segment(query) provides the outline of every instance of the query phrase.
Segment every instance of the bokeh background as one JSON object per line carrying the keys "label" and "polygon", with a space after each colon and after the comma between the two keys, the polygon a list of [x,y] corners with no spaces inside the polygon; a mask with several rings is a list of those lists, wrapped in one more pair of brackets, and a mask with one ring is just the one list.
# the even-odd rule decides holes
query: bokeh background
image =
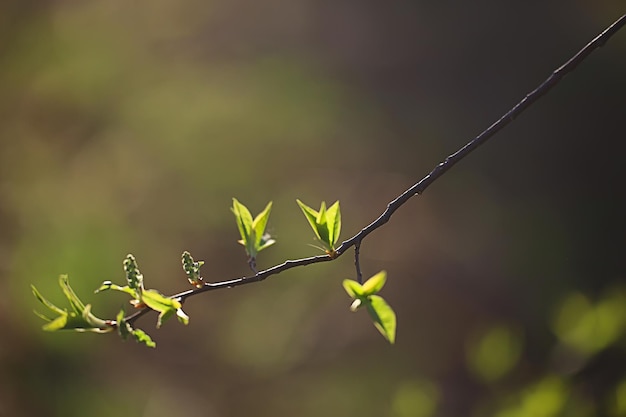
{"label": "bokeh background", "polygon": [[172,294],[188,288],[179,260],[183,249],[206,261],[204,277],[213,282],[249,274],[229,205],[234,196],[258,213],[270,199],[275,203],[269,226],[279,243],[261,254],[260,268],[316,253],[312,234],[294,199],[313,205],[341,200],[345,239],[378,216],[388,202],[501,115],[624,11],[623,1],[496,2],[356,1],[86,1],[2,1],[0,20],[0,416],[393,416],[626,416],[626,296],[624,254],[626,247],[625,195],[626,33],[620,33],[496,138],[399,210],[390,223],[367,238],[362,247],[362,267],[367,276],[385,268],[390,278],[382,293],[398,313],[397,344],[389,347],[362,311],[352,315],[340,280],[355,276],[351,253],[333,262],[291,270],[260,283],[190,298],[184,309],[192,318],[187,328],[172,320],[156,331],[154,314],[136,323],[155,338],[157,350],[111,335],[42,332],[30,283],[58,305],[64,303],[57,276],[67,272],[74,288],[100,317],[112,317],[127,300],[121,294],[92,294],[104,279],[123,283],[122,260],[127,253],[135,254],[148,286]]}

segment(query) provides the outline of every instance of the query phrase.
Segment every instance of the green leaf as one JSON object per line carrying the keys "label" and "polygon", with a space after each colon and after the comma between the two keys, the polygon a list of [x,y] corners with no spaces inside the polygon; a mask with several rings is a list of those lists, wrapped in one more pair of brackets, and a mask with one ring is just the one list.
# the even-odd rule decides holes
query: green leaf
{"label": "green leaf", "polygon": [[55,331],[67,329],[68,318],[69,314],[70,313],[65,313],[61,315],[55,319],[50,321],[42,326],[42,329],[46,331]]}
{"label": "green leaf", "polygon": [[313,209],[297,199],[297,202],[308,221],[317,238],[324,246],[324,250],[331,255],[335,252],[335,245],[338,240],[341,228],[341,220],[339,202],[335,202],[330,208],[326,209],[326,203],[322,201],[319,212]]}
{"label": "green leaf", "polygon": [[126,340],[129,335],[132,334],[133,329],[127,321],[126,323],[124,310],[123,309],[117,314],[116,319],[118,334],[123,338],[121,339]]}
{"label": "green leaf", "polygon": [[138,343],[142,343],[148,347],[155,348],[156,344],[143,330],[139,329],[133,329],[128,322],[125,321],[124,316],[124,312],[122,309],[118,314],[116,318],[117,322],[118,332],[125,341],[131,334]]}
{"label": "green leaf", "polygon": [[138,343],[142,343],[148,347],[155,348],[156,344],[147,333],[140,329],[134,329],[132,332],[133,337],[135,338]]}
{"label": "green leaf", "polygon": [[235,216],[240,234],[242,238],[239,242],[245,247],[247,255],[251,258],[256,258],[257,253],[275,243],[275,240],[270,237],[265,231],[273,203],[270,201],[263,211],[253,220],[250,212],[245,205],[241,204],[237,199],[233,198],[233,205],[232,210]]}
{"label": "green leaf", "polygon": [[85,306],[77,296],[69,284],[68,275],[61,275],[59,279],[59,283],[66,297],[69,301],[71,306],[75,313],[82,315],[85,308]]}
{"label": "green leaf", "polygon": [[160,312],[171,309],[177,309],[182,307],[180,302],[172,298],[170,298],[161,294],[156,290],[150,289],[143,292],[141,301],[145,303],[148,307],[158,312]]}
{"label": "green leaf", "polygon": [[242,243],[246,248],[246,250],[251,247],[253,243],[251,238],[253,218],[250,212],[245,205],[241,204],[236,198],[233,198],[233,205],[232,210],[236,218],[237,225],[242,239]]}
{"label": "green leaf", "polygon": [[348,279],[344,279],[342,283],[343,286],[346,291],[351,298],[358,298],[363,296],[364,292],[362,285],[360,284],[356,281]]}
{"label": "green leaf", "polygon": [[318,229],[318,221],[317,223],[318,216],[318,212],[313,209],[302,202],[297,198],[297,202],[308,221],[315,234],[317,238],[321,241],[321,238]]}
{"label": "green leaf", "polygon": [[188,325],[189,321],[189,316],[185,314],[181,307],[180,308],[176,310],[176,314],[179,321],[180,322],[185,325]]}
{"label": "green leaf", "polygon": [[377,295],[372,295],[367,298],[365,305],[369,314],[372,319],[375,326],[383,336],[392,344],[395,342],[396,326],[396,316],[394,311],[383,298]]}
{"label": "green leaf", "polygon": [[326,205],[325,201],[321,201],[320,209],[317,213],[316,222],[318,225],[326,222]]}
{"label": "green leaf", "polygon": [[[36,288],[32,284],[31,287],[33,293],[38,300],[51,311],[57,314],[64,314],[68,313],[66,311],[61,309],[43,297]],[[45,318],[46,316],[39,314],[41,313],[36,313],[39,317]],[[49,321],[53,319],[48,318]]]}
{"label": "green leaf", "polygon": [[363,291],[362,295],[367,296],[372,295],[377,293],[381,290],[384,285],[386,281],[386,271],[383,270],[376,274],[370,278],[364,283],[362,287]]}
{"label": "green leaf", "polygon": [[147,305],[150,308],[160,313],[158,317],[157,328],[160,328],[163,323],[173,315],[176,313],[180,321],[184,324],[188,324],[189,318],[182,310],[182,305],[178,300],[164,296],[155,290],[145,290],[142,294],[141,301]]}
{"label": "green leaf", "polygon": [[264,249],[276,243],[275,239],[271,238],[270,234],[265,233],[261,238],[260,243],[257,249],[257,253]]}
{"label": "green leaf", "polygon": [[132,289],[128,286],[121,286],[114,284],[110,281],[104,281],[99,288],[95,290],[95,293],[99,293],[104,291],[111,290],[122,292],[128,294],[134,298],[138,300],[139,296],[136,291]]}
{"label": "green leaf", "polygon": [[67,275],[61,275],[59,278],[59,284],[70,304],[72,311],[66,309],[62,309],[56,306],[43,297],[35,287],[31,286],[34,295],[44,306],[54,313],[57,317],[51,318],[37,312],[34,313],[47,322],[42,328],[47,331],[72,330],[82,332],[87,331],[101,333],[109,332],[113,330],[113,326],[110,321],[102,320],[91,313],[91,306],[83,303],[74,292],[70,285]]}
{"label": "green leaf", "polygon": [[341,228],[341,215],[340,210],[339,201],[336,201],[333,205],[329,207],[326,213],[326,216],[329,233],[329,242],[332,248],[334,248],[338,240],[340,234]]}
{"label": "green leaf", "polygon": [[255,248],[258,250],[261,245],[261,242],[265,233],[266,226],[268,221],[272,206],[272,202],[269,202],[265,208],[254,220],[252,224],[252,228],[254,232],[255,240]]}

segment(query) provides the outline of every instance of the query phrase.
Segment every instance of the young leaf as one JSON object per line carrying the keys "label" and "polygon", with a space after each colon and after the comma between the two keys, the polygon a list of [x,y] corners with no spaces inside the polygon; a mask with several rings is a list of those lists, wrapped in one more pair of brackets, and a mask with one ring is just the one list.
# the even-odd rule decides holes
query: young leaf
{"label": "young leaf", "polygon": [[72,311],[66,309],[62,309],[56,306],[43,297],[35,287],[31,286],[34,295],[44,306],[57,315],[57,317],[51,318],[37,312],[34,313],[47,322],[42,328],[47,331],[70,330],[83,332],[87,331],[101,333],[109,332],[113,330],[113,325],[108,321],[101,319],[92,314],[90,305],[85,305],[78,297],[70,286],[67,275],[61,275],[59,278],[59,284],[70,304]]}
{"label": "young leaf", "polygon": [[124,312],[122,309],[118,314],[116,318],[117,322],[118,332],[125,341],[131,334],[138,343],[142,343],[148,347],[155,348],[156,344],[143,330],[139,329],[133,329],[124,319]]}
{"label": "young leaf", "polygon": [[95,290],[95,293],[98,293],[109,290],[119,291],[128,294],[136,299],[140,298],[136,291],[132,289],[128,286],[121,286],[114,284],[110,281],[104,281],[99,288]]}
{"label": "young leaf", "polygon": [[319,233],[318,228],[318,212],[313,209],[302,202],[297,198],[297,202],[308,221],[316,236],[320,241],[322,240]]}
{"label": "young leaf", "polygon": [[342,283],[343,286],[346,291],[351,298],[358,298],[363,296],[364,295],[364,291],[363,286],[356,281],[348,279],[344,279]]}
{"label": "young leaf", "polygon": [[135,339],[138,343],[141,343],[151,348],[155,348],[156,344],[147,333],[140,329],[133,329],[132,334]]}
{"label": "young leaf", "polygon": [[182,304],[177,300],[165,296],[154,290],[145,290],[142,295],[141,301],[147,305],[150,308],[160,313],[158,317],[157,328],[160,328],[163,323],[175,313],[176,313],[180,321],[184,324],[188,324],[189,319],[182,310]]}
{"label": "young leaf", "polygon": [[[45,306],[54,313],[62,315],[67,313],[66,311],[61,309],[53,304],[42,296],[36,288],[32,284],[31,287],[33,293],[38,300]],[[39,317],[46,318],[46,316],[36,312],[36,313]],[[48,318],[48,322],[52,319]]]}
{"label": "young leaf", "polygon": [[386,281],[386,271],[383,270],[373,276],[366,281],[362,286],[363,291],[362,295],[367,296],[372,295],[377,293],[381,290],[384,285]]}
{"label": "young leaf", "polygon": [[185,314],[181,307],[180,308],[176,310],[176,314],[179,321],[180,322],[185,325],[188,325],[189,321],[189,316]]}
{"label": "young leaf", "polygon": [[251,240],[250,236],[252,232],[252,227],[253,221],[252,216],[250,212],[245,205],[241,204],[236,198],[233,198],[233,205],[232,210],[236,218],[237,225],[242,239],[240,242],[246,247],[246,251],[247,249],[253,246]]}
{"label": "young leaf", "polygon": [[71,306],[75,313],[82,315],[85,306],[82,302],[77,296],[69,284],[68,275],[61,275],[59,279],[59,283],[66,297],[69,301]]}
{"label": "young leaf", "polygon": [[124,320],[125,314],[123,309],[117,314],[116,319],[118,334],[123,338],[121,339],[126,340],[128,336],[132,333],[133,330],[130,324],[126,322],[125,318]]}
{"label": "young leaf", "polygon": [[237,199],[233,198],[233,205],[232,210],[235,216],[240,234],[242,238],[239,242],[245,247],[246,252],[253,262],[259,252],[275,243],[275,240],[270,237],[265,231],[273,203],[270,201],[263,211],[253,220],[252,216],[246,206],[240,203]]}
{"label": "young leaf", "polygon": [[331,257],[335,251],[335,245],[338,240],[341,227],[341,220],[338,200],[327,210],[325,202],[321,203],[319,212],[313,209],[297,199],[297,202],[319,241],[324,245],[324,249]]}
{"label": "young leaf", "polygon": [[334,249],[340,235],[341,227],[341,217],[340,210],[339,201],[336,201],[333,205],[328,208],[326,215],[329,233],[329,242]]}
{"label": "young leaf", "polygon": [[[265,208],[254,220],[252,224],[252,229],[254,232],[255,247],[258,251],[260,250],[261,242],[265,233],[266,226],[268,221],[272,206],[272,202],[269,202]],[[267,243],[265,247],[270,246]]]}
{"label": "young leaf", "polygon": [[365,305],[369,314],[372,319],[375,326],[384,337],[392,344],[395,342],[396,326],[396,316],[394,311],[386,302],[383,298],[377,295],[371,295],[366,300]]}
{"label": "young leaf", "polygon": [[319,236],[321,241],[329,252],[333,251],[334,247],[332,242],[332,238],[330,228],[329,230],[330,225],[328,220],[327,213],[326,202],[322,201],[318,214],[317,219],[317,227]]}
{"label": "young leaf", "polygon": [[257,252],[259,252],[264,249],[276,243],[276,240],[271,237],[268,233],[264,233],[261,237],[258,248],[257,247]]}

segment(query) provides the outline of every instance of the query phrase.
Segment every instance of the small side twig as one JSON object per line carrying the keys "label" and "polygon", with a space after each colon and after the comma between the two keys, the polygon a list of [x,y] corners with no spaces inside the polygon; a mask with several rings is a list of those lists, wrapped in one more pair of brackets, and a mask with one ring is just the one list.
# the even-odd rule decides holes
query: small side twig
{"label": "small side twig", "polygon": [[[280,264],[259,272],[250,277],[245,277],[214,283],[206,283],[203,287],[182,292],[171,297],[183,302],[188,298],[205,292],[225,288],[230,288],[245,284],[262,281],[268,277],[293,268],[337,259],[351,247],[355,245],[355,260],[358,278],[361,278],[358,263],[359,244],[372,232],[387,223],[398,208],[405,204],[411,198],[422,193],[434,182],[459,162],[509,124],[525,110],[559,83],[563,77],[572,71],[596,49],[601,47],[617,32],[626,24],[626,14],[624,14],[585,46],[564,64],[552,72],[550,76],[489,127],[457,151],[447,157],[428,174],[389,203],[386,208],[380,216],[349,239],[344,241],[336,250],[333,255],[323,255],[293,260],[288,260]],[[148,312],[147,308],[130,315],[125,319],[131,323]]]}
{"label": "small side twig", "polygon": [[361,243],[360,241],[355,243],[354,247],[355,255],[355,265],[357,278],[357,282],[360,284],[364,283],[363,282],[362,274],[360,266],[360,247]]}
{"label": "small side twig", "polygon": [[250,268],[255,274],[255,275],[259,273],[258,272],[256,262],[256,258],[254,257],[250,257],[248,260],[248,264]]}

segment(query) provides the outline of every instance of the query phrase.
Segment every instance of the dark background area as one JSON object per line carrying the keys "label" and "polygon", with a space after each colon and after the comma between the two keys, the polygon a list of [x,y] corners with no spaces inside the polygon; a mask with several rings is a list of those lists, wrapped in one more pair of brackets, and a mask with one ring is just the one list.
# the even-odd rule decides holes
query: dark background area
{"label": "dark background area", "polygon": [[260,283],[189,298],[184,310],[192,317],[188,328],[172,321],[156,331],[154,314],[136,323],[158,342],[155,350],[109,335],[43,332],[32,309],[42,310],[30,292],[30,283],[57,304],[64,303],[57,276],[67,273],[77,293],[98,316],[112,318],[127,299],[117,294],[92,294],[104,279],[123,284],[122,261],[127,253],[135,254],[148,286],[172,294],[188,288],[179,257],[184,249],[206,262],[203,275],[210,283],[249,274],[230,207],[233,196],[258,213],[270,199],[274,204],[269,228],[279,243],[260,254],[260,269],[290,259],[317,254],[310,230],[294,199],[314,205],[341,200],[344,240],[378,216],[391,200],[494,121],[625,11],[622,1],[497,2],[245,1],[11,1],[0,4],[0,309],[0,417],[9,416],[417,416],[626,416],[626,298],[624,252],[626,248],[625,199],[626,33],[621,32],[506,129],[396,213],[389,224],[366,238],[361,250],[363,273],[389,272],[383,294],[398,314],[397,344],[390,347],[371,325],[364,311],[352,314],[340,281],[355,275],[351,254],[332,262],[290,270]]}

